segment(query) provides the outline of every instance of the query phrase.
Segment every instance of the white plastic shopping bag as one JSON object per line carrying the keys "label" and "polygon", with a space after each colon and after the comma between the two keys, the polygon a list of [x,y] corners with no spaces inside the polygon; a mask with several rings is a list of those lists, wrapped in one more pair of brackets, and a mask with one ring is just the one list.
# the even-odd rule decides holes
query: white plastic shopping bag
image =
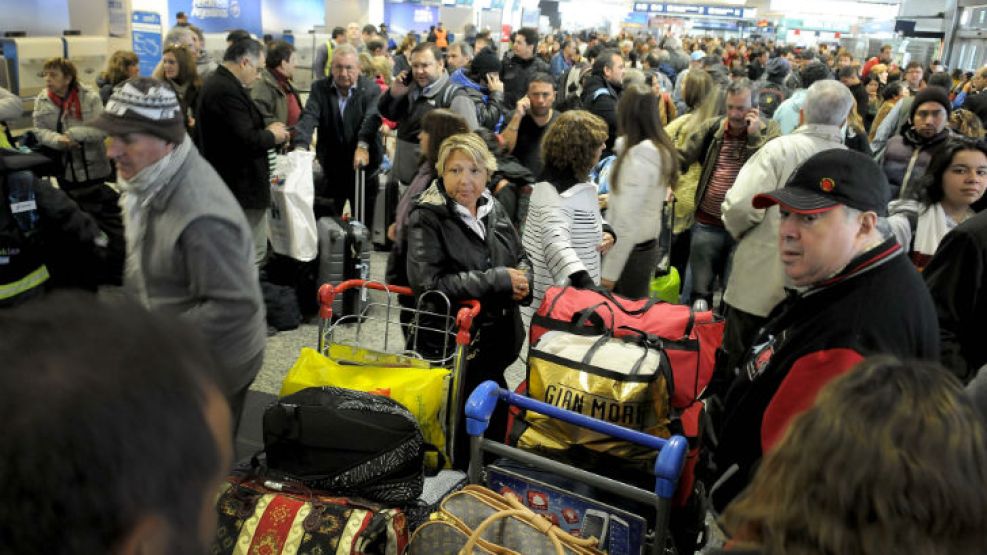
{"label": "white plastic shopping bag", "polygon": [[317,231],[313,210],[314,197],[313,168],[314,153],[302,150],[295,150],[285,155],[278,155],[271,178],[271,207],[268,219],[268,236],[275,252],[302,261],[312,261],[318,255],[318,244]]}

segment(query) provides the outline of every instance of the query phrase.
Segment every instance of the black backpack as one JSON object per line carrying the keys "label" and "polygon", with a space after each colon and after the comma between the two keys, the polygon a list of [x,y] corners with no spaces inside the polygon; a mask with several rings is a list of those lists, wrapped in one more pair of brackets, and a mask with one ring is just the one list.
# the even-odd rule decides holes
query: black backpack
{"label": "black backpack", "polygon": [[263,419],[263,433],[268,473],[280,473],[299,481],[311,488],[342,496],[355,496],[391,505],[403,505],[418,498],[423,490],[426,446],[418,423],[408,410],[391,398],[335,387],[306,388],[280,399],[266,410]]}

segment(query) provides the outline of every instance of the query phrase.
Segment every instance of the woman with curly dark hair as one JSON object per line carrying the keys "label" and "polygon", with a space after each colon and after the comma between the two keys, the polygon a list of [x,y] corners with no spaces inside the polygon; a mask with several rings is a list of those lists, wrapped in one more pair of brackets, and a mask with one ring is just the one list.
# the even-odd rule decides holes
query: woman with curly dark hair
{"label": "woman with curly dark hair", "polygon": [[608,126],[603,119],[584,110],[571,110],[562,114],[546,131],[542,141],[543,171],[531,194],[528,213],[523,234],[523,244],[534,268],[533,303],[523,310],[529,319],[540,303],[548,287],[567,283],[577,287],[591,287],[601,282],[601,258],[615,242],[613,230],[604,225],[597,199],[597,187],[587,176],[603,152],[608,135]]}
{"label": "woman with curly dark hair", "polygon": [[748,489],[724,511],[722,523],[733,538],[726,549],[770,555],[873,555],[894,554],[952,555],[982,553],[987,541],[987,440],[980,415],[957,379],[939,365],[921,362],[902,362],[888,356],[866,360],[822,390],[813,406],[794,420],[781,442],[764,459]]}

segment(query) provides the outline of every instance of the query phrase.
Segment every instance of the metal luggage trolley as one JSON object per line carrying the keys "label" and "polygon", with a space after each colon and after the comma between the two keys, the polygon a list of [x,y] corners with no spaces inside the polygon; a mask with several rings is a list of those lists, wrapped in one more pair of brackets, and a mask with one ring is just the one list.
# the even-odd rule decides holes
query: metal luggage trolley
{"label": "metal luggage trolley", "polygon": [[[471,436],[469,478],[470,483],[486,484],[489,488],[502,493],[507,490],[519,495],[530,507],[567,531],[585,537],[591,534],[601,540],[599,548],[611,555],[639,554],[645,551],[652,555],[666,553],[671,502],[676,490],[688,450],[688,439],[677,434],[665,439],[639,432],[573,412],[502,389],[494,381],[486,381],[478,386],[470,395],[465,406],[467,433]],[[658,451],[654,468],[656,482],[652,492],[526,451],[483,438],[483,434],[498,401],[620,439],[636,443]],[[485,452],[517,462],[632,501],[654,507],[656,518],[651,531],[642,516],[600,502],[559,486],[543,482],[522,473],[501,468],[496,464],[483,466],[483,456]],[[571,530],[566,529],[567,524],[580,527]],[[567,503],[568,507],[557,506]]]}
{"label": "metal luggage trolley", "polygon": [[[453,462],[454,441],[459,423],[460,408],[463,395],[463,377],[467,363],[467,351],[471,341],[471,326],[480,310],[480,302],[473,299],[454,303],[441,291],[429,291],[419,296],[414,309],[403,306],[396,301],[397,296],[415,296],[410,287],[396,286],[374,281],[354,279],[336,284],[323,284],[319,290],[320,315],[318,349],[322,355],[346,365],[378,365],[374,358],[380,355],[394,355],[399,366],[407,365],[410,371],[423,366],[414,363],[422,361],[430,368],[442,367],[451,370],[442,421],[446,434],[446,458]],[[367,300],[359,314],[342,315],[333,321],[333,300],[348,290],[356,290],[361,297]],[[423,353],[418,341],[424,331],[434,339],[441,336],[442,349]],[[349,355],[344,359],[335,359],[332,347],[338,345],[345,346],[344,352]],[[424,309],[428,302],[446,307],[445,313]],[[380,291],[386,294],[384,302],[370,297],[370,290]],[[413,339],[406,341],[401,326],[406,326]],[[410,316],[403,324],[402,315]]]}

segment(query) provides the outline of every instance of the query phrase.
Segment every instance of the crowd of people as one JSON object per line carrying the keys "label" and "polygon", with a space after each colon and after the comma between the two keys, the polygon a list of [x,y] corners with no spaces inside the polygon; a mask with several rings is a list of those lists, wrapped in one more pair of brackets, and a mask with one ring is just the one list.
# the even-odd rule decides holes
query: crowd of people
{"label": "crowd of people", "polygon": [[[712,505],[732,540],[724,549],[772,553],[981,553],[987,543],[987,447],[983,418],[987,409],[987,352],[977,322],[987,316],[987,215],[979,213],[987,183],[987,147],[983,141],[987,103],[987,69],[948,72],[938,61],[899,64],[890,45],[864,60],[835,45],[791,46],[772,40],[561,32],[543,35],[528,27],[517,30],[503,56],[490,32],[469,27],[460,38],[442,26],[392,41],[384,25],[337,27],[315,53],[314,82],[306,97],[293,83],[298,61],[293,45],[232,31],[222,61],[205,54],[201,29],[179,24],[169,32],[161,63],[152,77],[138,77],[133,52],[114,53],[96,91],[81,85],[72,60],[55,58],[44,64],[45,88],[35,100],[32,145],[47,158],[59,190],[33,179],[39,226],[75,230],[85,248],[55,249],[73,262],[8,263],[51,245],[5,222],[1,305],[17,305],[0,326],[19,346],[6,352],[0,412],[27,450],[3,448],[0,481],[18,486],[17,496],[33,499],[49,493],[78,504],[67,482],[80,472],[70,460],[43,464],[45,448],[75,457],[89,456],[55,416],[75,415],[88,435],[106,424],[105,412],[79,408],[79,401],[130,394],[117,409],[161,439],[177,433],[131,396],[180,401],[198,435],[176,438],[207,479],[229,464],[228,432],[236,429],[247,391],[263,363],[266,329],[258,272],[266,260],[272,157],[289,149],[313,149],[325,175],[316,185],[316,215],[338,215],[356,196],[355,174],[385,171],[402,192],[389,230],[388,282],[481,302],[465,381],[468,389],[489,378],[506,387],[504,372],[521,353],[527,323],[550,285],[605,289],[629,298],[645,298],[663,251],[682,277],[680,303],[718,312],[726,321],[724,342],[706,398],[716,438],[706,470]],[[82,554],[146,540],[166,554],[208,535],[198,513],[168,510],[152,490],[129,508],[130,520],[92,521],[92,540],[60,543]],[[35,300],[54,283],[92,289],[103,283],[120,283],[141,308],[104,307],[92,299]],[[0,543],[21,552],[64,536],[66,528],[54,517],[0,532]],[[108,447],[91,460],[119,470],[175,457]],[[174,500],[201,511],[204,482],[191,480]],[[143,362],[161,379],[138,381],[118,368]],[[231,423],[214,416],[219,393],[233,411]],[[503,438],[506,413],[496,413],[487,434]],[[50,444],[28,438],[41,425],[52,431]],[[76,328],[52,327],[40,309]],[[26,479],[26,465],[53,478]],[[0,520],[18,523],[4,501]],[[606,195],[595,170],[606,164]],[[61,531],[45,538],[37,522]],[[58,368],[77,369],[80,385]],[[366,190],[367,206],[373,208],[376,187]]]}

